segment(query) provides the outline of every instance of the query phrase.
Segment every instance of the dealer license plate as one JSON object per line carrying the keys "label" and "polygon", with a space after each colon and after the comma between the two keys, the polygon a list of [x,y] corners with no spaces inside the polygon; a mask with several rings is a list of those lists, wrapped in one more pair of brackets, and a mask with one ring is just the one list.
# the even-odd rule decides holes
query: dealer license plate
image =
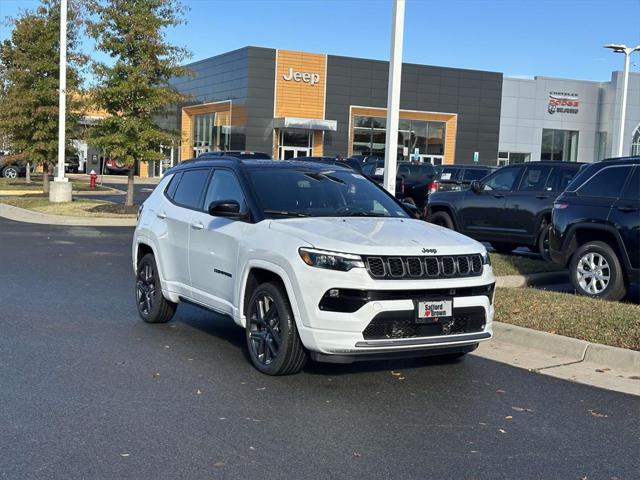
{"label": "dealer license plate", "polygon": [[438,300],[436,301],[418,301],[417,306],[416,319],[418,323],[434,322],[452,317],[452,308],[453,300]]}

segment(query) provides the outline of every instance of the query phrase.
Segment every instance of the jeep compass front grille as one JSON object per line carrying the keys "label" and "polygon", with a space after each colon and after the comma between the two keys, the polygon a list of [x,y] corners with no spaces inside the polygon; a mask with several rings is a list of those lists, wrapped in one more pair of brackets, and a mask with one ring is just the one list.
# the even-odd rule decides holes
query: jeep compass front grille
{"label": "jeep compass front grille", "polygon": [[371,277],[375,279],[425,279],[452,278],[472,276],[478,276],[482,274],[483,263],[481,255],[477,254],[470,255],[412,257],[388,256],[372,256],[364,257],[367,270]]}

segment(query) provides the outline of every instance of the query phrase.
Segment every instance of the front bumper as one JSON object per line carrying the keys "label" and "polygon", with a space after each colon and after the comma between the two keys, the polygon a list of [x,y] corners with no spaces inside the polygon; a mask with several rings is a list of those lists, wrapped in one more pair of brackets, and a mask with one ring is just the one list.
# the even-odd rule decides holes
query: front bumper
{"label": "front bumper", "polygon": [[[372,280],[365,271],[329,272],[309,277],[304,293],[296,291],[296,298],[305,300],[297,305],[300,318],[299,332],[302,342],[312,353],[312,357],[327,361],[344,361],[337,358],[356,360],[380,356],[398,356],[398,354],[423,355],[474,348],[476,344],[491,338],[494,309],[492,302],[493,288],[490,295],[469,294],[476,288],[496,284],[491,267],[486,266],[481,277],[429,280]],[[373,336],[364,334],[374,319],[386,316],[402,318],[406,326],[414,317],[415,301],[423,296],[432,300],[442,295],[453,300],[453,315],[455,320],[456,313],[471,310],[483,312],[482,321],[471,329],[443,329],[432,335],[426,330],[414,329],[410,335],[380,334]],[[353,312],[328,311],[320,308],[321,301],[328,289],[356,289],[381,293],[392,291],[392,295],[381,295],[382,300],[372,299]],[[458,292],[462,294],[449,297],[442,293],[447,291]],[[337,356],[332,360],[330,356]]]}

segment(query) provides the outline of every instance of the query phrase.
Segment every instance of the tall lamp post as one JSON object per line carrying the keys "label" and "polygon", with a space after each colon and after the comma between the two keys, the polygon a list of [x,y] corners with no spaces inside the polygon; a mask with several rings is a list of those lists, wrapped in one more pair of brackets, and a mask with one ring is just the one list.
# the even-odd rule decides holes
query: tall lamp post
{"label": "tall lamp post", "polygon": [[626,109],[628,89],[628,83],[630,59],[631,54],[636,51],[640,51],[640,45],[633,48],[631,48],[621,44],[608,44],[603,47],[611,49],[616,53],[623,53],[625,56],[624,64],[622,100],[620,124],[617,154],[618,158],[623,156],[624,129],[626,118]]}
{"label": "tall lamp post", "polygon": [[65,137],[66,127],[66,95],[67,33],[67,0],[60,0],[60,35],[59,74],[59,127],[58,152],[57,173],[52,184],[50,185],[49,200],[55,203],[72,201],[72,186],[64,174],[65,153],[66,141]]}
{"label": "tall lamp post", "polygon": [[387,109],[387,124],[385,146],[385,161],[384,178],[383,183],[386,190],[395,196],[399,116],[400,91],[401,83],[402,57],[404,21],[405,0],[393,0],[394,4],[391,37],[391,56],[389,66],[389,75]]}

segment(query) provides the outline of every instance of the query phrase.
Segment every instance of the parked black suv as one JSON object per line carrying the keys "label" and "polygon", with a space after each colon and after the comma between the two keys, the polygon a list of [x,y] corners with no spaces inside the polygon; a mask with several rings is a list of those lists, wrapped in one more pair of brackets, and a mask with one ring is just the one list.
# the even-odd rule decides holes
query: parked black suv
{"label": "parked black suv", "polygon": [[548,258],[548,234],[553,203],[558,194],[564,190],[583,164],[563,162],[528,162],[522,164],[512,165],[501,168],[479,182],[473,182],[469,190],[442,192],[437,192],[430,195],[428,205],[428,221],[460,232],[477,240],[490,242],[497,252],[508,253],[520,246],[526,246]]}
{"label": "parked black suv", "polygon": [[[430,163],[420,163],[398,162],[397,166],[396,187],[396,198],[401,199],[405,202],[413,204],[422,212],[425,207],[430,187],[436,176],[435,168]],[[378,183],[382,184],[384,175],[384,160],[378,160],[365,163],[362,168],[362,173],[366,175]]]}
{"label": "parked black suv", "polygon": [[496,167],[476,165],[442,165],[435,167],[437,175],[434,186],[436,191],[441,191],[462,190],[470,187],[471,183],[482,179],[497,169]]}
{"label": "parked black suv", "polygon": [[568,266],[572,283],[579,294],[617,301],[625,296],[629,283],[640,283],[640,156],[602,161],[585,167],[554,203],[549,243],[551,257],[554,262]]}

